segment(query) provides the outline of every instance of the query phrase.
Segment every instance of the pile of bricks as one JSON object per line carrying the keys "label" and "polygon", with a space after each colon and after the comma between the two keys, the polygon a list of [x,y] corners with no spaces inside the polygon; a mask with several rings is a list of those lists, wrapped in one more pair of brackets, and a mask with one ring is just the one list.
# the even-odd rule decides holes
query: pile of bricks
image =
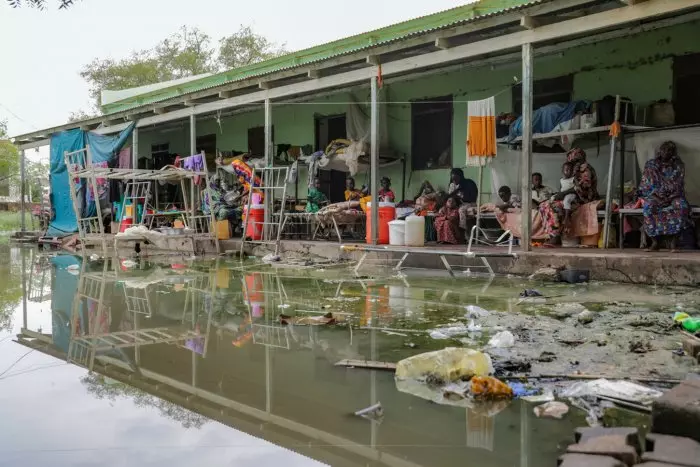
{"label": "pile of bricks", "polygon": [[634,466],[655,467],[700,467],[700,380],[686,380],[665,394],[654,403],[652,410],[652,434],[647,435],[643,446],[641,442],[637,428],[578,428],[575,437],[576,443],[569,446],[566,454],[559,458],[559,467],[630,467]]}

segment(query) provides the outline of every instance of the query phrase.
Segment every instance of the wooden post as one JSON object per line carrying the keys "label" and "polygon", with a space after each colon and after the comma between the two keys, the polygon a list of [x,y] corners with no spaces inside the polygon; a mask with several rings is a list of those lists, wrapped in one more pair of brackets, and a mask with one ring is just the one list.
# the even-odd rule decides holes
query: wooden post
{"label": "wooden post", "polygon": [[[194,178],[191,178],[189,183],[190,187],[190,225],[188,227],[192,229],[197,229],[195,218],[196,212],[196,201],[195,192],[196,190],[195,185]],[[197,151],[196,144],[196,117],[193,113],[190,116],[190,156],[195,155]]]}
{"label": "wooden post", "polygon": [[[139,135],[139,131],[137,127],[135,127],[132,134],[132,169],[135,170],[138,168],[138,157]],[[135,226],[138,224],[137,207],[137,199],[132,199],[132,225]],[[126,198],[129,194],[128,191],[124,193],[124,204],[121,208],[122,215],[121,218],[125,218],[123,214],[126,212]],[[131,190],[132,196],[136,194],[136,179],[132,179]],[[121,219],[119,219],[120,226],[121,228]]]}
{"label": "wooden post", "polygon": [[[614,174],[616,149],[617,137],[615,136],[611,136],[610,141],[610,153],[609,168],[606,187],[605,208],[605,213],[603,233],[603,248],[607,250],[612,209],[612,181]],[[620,116],[620,96],[616,95],[616,100],[614,117],[614,121],[618,123]],[[624,154],[622,156],[624,159]]]}
{"label": "wooden post", "polygon": [[20,194],[21,198],[20,201],[21,223],[21,232],[24,233],[26,229],[25,214],[26,178],[25,151],[21,149],[20,154]]}
{"label": "wooden post", "polygon": [[371,200],[371,218],[370,222],[371,228],[371,245],[378,245],[378,211],[379,207],[378,192],[378,165],[379,159],[378,155],[379,151],[378,144],[378,114],[377,91],[377,77],[376,75],[371,78],[371,107],[370,114],[371,118],[370,122],[371,128],[371,155],[370,166]]}
{"label": "wooden post", "polygon": [[531,190],[532,152],[532,124],[533,102],[533,78],[532,74],[533,64],[533,49],[532,44],[522,44],[522,107],[523,111],[522,138],[522,155],[521,188],[522,208],[521,245],[522,251],[529,251],[531,248]]}
{"label": "wooden post", "polygon": [[[264,139],[265,143],[264,152],[265,163],[266,167],[273,167],[272,134],[271,107],[271,101],[267,97],[264,102]],[[274,207],[274,189],[265,191],[264,208],[263,241],[270,239],[270,230],[269,226],[272,221],[272,214]],[[277,182],[274,171],[266,171],[267,177],[261,181],[266,186],[277,186]]]}

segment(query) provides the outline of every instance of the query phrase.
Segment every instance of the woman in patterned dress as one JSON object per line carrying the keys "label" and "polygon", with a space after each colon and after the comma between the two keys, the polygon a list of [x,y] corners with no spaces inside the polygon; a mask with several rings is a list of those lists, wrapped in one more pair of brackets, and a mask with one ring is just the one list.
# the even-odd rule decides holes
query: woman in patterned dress
{"label": "woman in patterned dress", "polygon": [[448,198],[445,206],[441,208],[435,218],[434,225],[436,230],[438,243],[447,244],[457,244],[462,243],[462,231],[459,226],[460,221],[459,202],[454,198]]}
{"label": "woman in patterned dress", "polygon": [[640,185],[638,189],[638,195],[643,201],[644,231],[651,239],[651,247],[646,251],[659,251],[659,238],[666,236],[670,237],[670,248],[672,252],[676,250],[678,238],[682,231],[689,226],[690,207],[685,197],[684,185],[685,165],[678,155],[675,143],[668,141],[662,144],[658,150],[655,158],[648,161],[645,165]]}
{"label": "woman in patterned dress", "polygon": [[546,246],[554,246],[560,244],[562,228],[569,228],[565,225],[562,225],[565,214],[563,199],[570,194],[576,194],[576,199],[572,202],[571,211],[575,210],[579,205],[588,203],[599,199],[597,188],[597,177],[595,169],[586,161],[586,152],[579,148],[575,148],[567,153],[567,161],[573,164],[574,188],[557,194],[551,200],[540,203],[539,209],[548,239]]}

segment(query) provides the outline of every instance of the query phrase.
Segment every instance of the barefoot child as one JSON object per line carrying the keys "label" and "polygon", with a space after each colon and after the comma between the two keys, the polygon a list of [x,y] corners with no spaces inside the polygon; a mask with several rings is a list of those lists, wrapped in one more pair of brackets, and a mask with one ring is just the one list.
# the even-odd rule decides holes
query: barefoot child
{"label": "barefoot child", "polygon": [[569,162],[565,162],[562,167],[562,173],[563,177],[560,181],[560,188],[559,197],[563,200],[564,214],[563,224],[568,231],[572,207],[573,202],[576,200],[576,196],[574,188],[573,168],[573,164]]}

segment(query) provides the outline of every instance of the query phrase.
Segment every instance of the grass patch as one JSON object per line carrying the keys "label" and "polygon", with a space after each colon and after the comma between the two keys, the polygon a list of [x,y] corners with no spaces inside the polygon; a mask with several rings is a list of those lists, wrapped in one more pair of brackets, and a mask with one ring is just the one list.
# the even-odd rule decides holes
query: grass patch
{"label": "grass patch", "polygon": [[[7,232],[19,230],[21,225],[21,219],[20,212],[4,211],[0,211],[0,232]],[[29,227],[31,224],[31,214],[26,212],[25,217],[25,221]]]}

